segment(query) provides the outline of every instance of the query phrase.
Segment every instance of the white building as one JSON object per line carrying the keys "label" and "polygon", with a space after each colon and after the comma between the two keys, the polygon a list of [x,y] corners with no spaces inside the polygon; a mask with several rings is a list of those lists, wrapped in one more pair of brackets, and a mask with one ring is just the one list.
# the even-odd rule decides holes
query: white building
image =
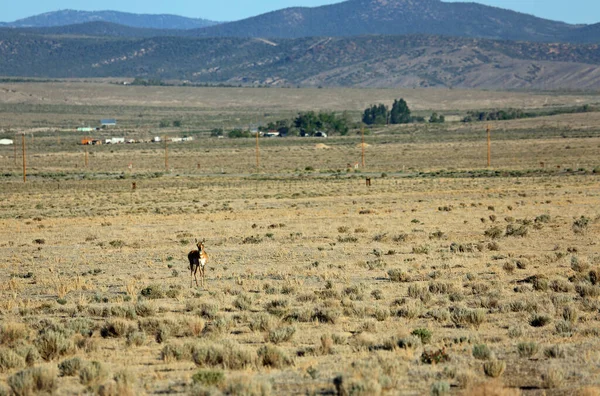
{"label": "white building", "polygon": [[11,139],[0,139],[0,145],[10,145],[14,144],[14,141]]}

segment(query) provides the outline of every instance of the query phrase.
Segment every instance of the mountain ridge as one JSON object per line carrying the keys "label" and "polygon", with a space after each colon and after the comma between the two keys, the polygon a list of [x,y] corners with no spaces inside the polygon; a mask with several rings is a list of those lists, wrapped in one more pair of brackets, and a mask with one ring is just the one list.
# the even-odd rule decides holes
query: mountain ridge
{"label": "mountain ridge", "polygon": [[21,28],[42,27],[53,27],[80,24],[88,22],[110,22],[127,26],[141,28],[166,29],[194,29],[214,25],[220,23],[215,21],[199,18],[190,18],[176,15],[166,14],[140,14],[108,10],[98,11],[83,11],[68,9],[65,9],[36,15],[11,22],[3,22],[0,26]]}

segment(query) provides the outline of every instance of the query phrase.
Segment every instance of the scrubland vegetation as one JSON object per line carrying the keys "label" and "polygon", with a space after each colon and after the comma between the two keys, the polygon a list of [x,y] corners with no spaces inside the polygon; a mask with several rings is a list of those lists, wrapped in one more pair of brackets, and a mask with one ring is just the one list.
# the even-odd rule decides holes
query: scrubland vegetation
{"label": "scrubland vegetation", "polygon": [[[260,171],[255,170],[254,140],[209,139],[171,148],[167,172],[161,147],[148,144],[90,148],[90,167],[83,168],[83,151],[63,135],[36,137],[30,152],[30,178],[24,184],[10,149],[3,149],[0,195],[0,318],[0,394],[31,394],[35,393],[125,395],[170,393],[189,394],[328,394],[351,395],[404,394],[595,394],[599,391],[600,335],[600,232],[599,149],[593,112],[560,120],[579,126],[544,137],[542,119],[497,123],[492,169],[485,169],[485,136],[451,125],[410,134],[404,128],[368,138],[366,169],[345,166],[360,159],[360,138],[264,140]],[[210,256],[205,289],[190,286],[187,253],[201,237]],[[365,187],[365,176],[372,178],[372,187]],[[525,131],[537,131],[534,140]]]}

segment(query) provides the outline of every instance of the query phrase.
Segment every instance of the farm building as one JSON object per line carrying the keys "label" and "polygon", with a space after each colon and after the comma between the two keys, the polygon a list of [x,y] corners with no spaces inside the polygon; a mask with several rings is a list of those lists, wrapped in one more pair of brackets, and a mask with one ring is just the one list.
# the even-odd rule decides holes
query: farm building
{"label": "farm building", "polygon": [[85,138],[81,140],[81,145],[100,145],[102,144],[102,140],[98,139],[90,138]]}
{"label": "farm building", "polygon": [[10,145],[14,144],[14,141],[11,139],[0,139],[0,145]]}
{"label": "farm building", "polygon": [[78,129],[77,127],[77,132],[91,132],[95,130],[95,128],[89,127],[79,127]]}
{"label": "farm building", "polygon": [[109,138],[105,139],[104,143],[107,144],[116,144],[125,143],[125,138],[118,138],[112,137],[114,138]]}
{"label": "farm building", "polygon": [[116,119],[101,119],[100,122],[102,127],[115,126],[116,126],[117,122]]}

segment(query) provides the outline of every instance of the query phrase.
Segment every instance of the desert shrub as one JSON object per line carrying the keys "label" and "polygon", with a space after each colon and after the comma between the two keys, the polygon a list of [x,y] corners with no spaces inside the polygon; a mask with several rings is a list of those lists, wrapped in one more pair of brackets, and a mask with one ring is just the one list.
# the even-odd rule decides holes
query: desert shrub
{"label": "desert shrub", "polygon": [[289,301],[286,299],[277,299],[269,302],[265,305],[265,307],[266,311],[273,315],[282,317],[286,312],[289,305]]}
{"label": "desert shrub", "polygon": [[104,365],[100,362],[96,361],[87,362],[80,368],[79,373],[79,379],[81,384],[91,388],[98,386],[107,379],[109,375],[108,371]]}
{"label": "desert shrub", "polygon": [[192,381],[196,384],[201,384],[207,386],[219,386],[225,380],[225,376],[223,371],[219,370],[201,370],[192,375]]}
{"label": "desert shrub", "polygon": [[414,284],[410,284],[408,288],[408,293],[409,297],[417,299],[419,299],[423,302],[426,303],[431,300],[431,295],[427,287],[422,287],[418,285]]}
{"label": "desert shrub", "polygon": [[270,315],[266,313],[262,312],[255,315],[251,318],[249,322],[249,326],[252,331],[268,332],[276,326],[277,321]]}
{"label": "desert shrub", "polygon": [[420,337],[410,335],[409,337],[404,337],[394,336],[388,339],[383,343],[382,348],[386,350],[403,349],[410,349],[415,348],[422,345]]}
{"label": "desert shrub", "polygon": [[218,304],[212,303],[202,303],[199,308],[199,315],[207,319],[214,319],[216,318],[219,311],[219,307]]}
{"label": "desert shrub", "polygon": [[387,272],[391,281],[396,282],[408,282],[411,280],[410,279],[409,275],[402,270],[400,269],[391,269]]}
{"label": "desert shrub", "polygon": [[286,326],[288,327],[283,327],[276,329],[271,330],[267,335],[266,340],[275,344],[278,344],[283,342],[287,342],[291,340],[295,334],[296,328],[292,326]]}
{"label": "desert shrub", "polygon": [[429,246],[425,245],[420,245],[418,246],[413,246],[412,249],[412,253],[415,254],[429,254],[430,249]]}
{"label": "desert shrub", "polygon": [[528,232],[528,229],[526,225],[523,225],[517,226],[513,224],[508,224],[506,228],[505,234],[506,236],[523,237],[527,236]]}
{"label": "desert shrub", "polygon": [[138,302],[135,306],[135,314],[141,317],[147,317],[155,315],[156,311],[156,310],[152,304],[145,302],[141,301],[143,302]]}
{"label": "desert shrub", "polygon": [[510,261],[503,263],[503,268],[508,274],[512,274],[516,268],[515,264],[511,261]]}
{"label": "desert shrub", "polygon": [[380,289],[376,289],[371,292],[371,296],[376,300],[382,300],[383,298],[383,293]]}
{"label": "desert shrub", "polygon": [[147,334],[143,331],[133,331],[129,333],[128,333],[126,337],[126,344],[128,347],[135,346],[141,346],[145,343],[147,338]]}
{"label": "desert shrub", "polygon": [[340,235],[337,237],[337,241],[340,243],[354,243],[358,242],[358,238],[356,236],[350,235],[343,235],[345,236]]}
{"label": "desert shrub", "polygon": [[437,364],[446,362],[450,360],[449,356],[445,350],[445,348],[434,350],[425,350],[421,355],[420,359],[422,363],[429,364]]}
{"label": "desert shrub", "polygon": [[549,286],[552,291],[559,293],[559,292],[566,293],[571,292],[573,288],[571,284],[567,281],[563,279],[555,279],[550,282]]}
{"label": "desert shrub", "polygon": [[227,395],[263,396],[270,396],[272,393],[272,388],[269,382],[257,380],[250,376],[234,376],[227,380],[223,387],[223,392]]}
{"label": "desert shrub", "polygon": [[454,308],[451,312],[451,319],[455,326],[460,327],[465,327],[472,326],[478,329],[481,324],[485,321],[486,311],[482,309],[455,308]]}
{"label": "desert shrub", "polygon": [[594,298],[600,296],[600,287],[599,287],[595,285],[590,285],[585,283],[581,283],[577,285],[576,285],[575,289],[578,294],[582,297],[587,298],[585,297]]}
{"label": "desert shrub", "polygon": [[480,360],[488,360],[493,357],[492,351],[489,348],[486,344],[478,344],[473,347],[472,352],[473,357]]}
{"label": "desert shrub", "polygon": [[148,299],[158,299],[165,298],[166,294],[166,293],[160,285],[149,285],[140,291],[141,296],[142,296]]}
{"label": "desert shrub", "polygon": [[325,334],[321,335],[320,340],[321,345],[319,349],[320,354],[325,355],[332,354],[333,352],[333,348],[334,340],[332,336],[328,334]]}
{"label": "desert shrub", "polygon": [[508,332],[508,336],[511,338],[518,338],[522,336],[523,334],[523,329],[519,326],[512,326],[514,327],[509,327]]}
{"label": "desert shrub", "polygon": [[570,337],[575,332],[574,327],[572,323],[568,321],[564,320],[560,320],[555,323],[555,329],[556,333],[562,336],[565,336]]}
{"label": "desert shrub", "polygon": [[422,344],[428,344],[431,342],[432,334],[431,330],[430,330],[423,328],[417,328],[419,329],[415,329],[410,333],[413,335],[420,338]]}
{"label": "desert shrub", "polygon": [[578,219],[577,219],[573,222],[572,229],[575,234],[584,234],[587,229],[591,221],[591,219],[587,217],[583,216],[582,216]]}
{"label": "desert shrub", "polygon": [[392,240],[397,243],[399,243],[407,241],[408,237],[408,234],[404,233],[400,233],[392,237]]}
{"label": "desert shrub", "polygon": [[504,361],[494,360],[490,360],[483,363],[483,367],[485,375],[489,377],[496,378],[500,377],[504,372],[506,368],[506,364]]}
{"label": "desert shrub", "polygon": [[343,296],[348,298],[353,301],[362,301],[364,298],[362,290],[362,287],[359,285],[355,285],[353,286],[345,287],[342,293]]}
{"label": "desert shrub", "polygon": [[551,389],[560,388],[564,383],[564,375],[561,369],[557,367],[549,367],[542,375],[542,384],[543,388],[547,389]]}
{"label": "desert shrub", "polygon": [[377,320],[380,321],[384,321],[388,319],[390,315],[390,309],[378,307],[373,310],[372,316]]}
{"label": "desert shrub", "polygon": [[216,337],[224,334],[231,328],[232,324],[230,320],[225,317],[219,316],[213,320],[206,323],[202,332],[203,335]]}
{"label": "desert shrub", "polygon": [[26,364],[24,358],[12,350],[1,346],[0,351],[0,374],[10,370],[15,369],[24,368]]}
{"label": "desert shrub", "polygon": [[517,350],[520,357],[525,358],[531,358],[538,353],[539,349],[539,345],[534,342],[522,342],[517,345]]}
{"label": "desert shrub", "polygon": [[529,324],[533,327],[543,327],[550,323],[552,319],[548,316],[544,315],[534,315],[531,319]]}
{"label": "desert shrub", "polygon": [[438,309],[434,309],[430,311],[427,312],[427,316],[428,316],[434,319],[439,322],[445,322],[449,320],[450,320],[450,314],[447,308],[440,308]]}
{"label": "desert shrub", "polygon": [[451,293],[454,289],[452,284],[444,282],[430,282],[428,288],[429,292],[433,293],[434,294],[447,294]]}
{"label": "desert shrub", "polygon": [[40,394],[53,394],[56,388],[57,370],[55,366],[39,366],[20,371],[8,378],[7,382],[15,396],[20,396]]}
{"label": "desert shrub", "polygon": [[310,321],[317,321],[321,323],[328,323],[335,324],[341,315],[339,311],[335,309],[331,308],[321,307],[316,307],[313,311],[310,317]]}
{"label": "desert shrub", "polygon": [[563,309],[562,316],[564,320],[569,322],[571,323],[575,323],[578,321],[579,315],[577,308],[576,308],[572,306],[565,306]]}
{"label": "desert shrub", "polygon": [[437,381],[431,385],[430,391],[430,395],[433,396],[440,396],[445,395],[450,393],[450,386],[448,382],[444,381]]}
{"label": "desert shrub", "polygon": [[35,345],[41,357],[47,361],[73,353],[75,349],[73,341],[62,332],[50,330],[39,335],[35,342]]}
{"label": "desert shrub", "polygon": [[26,340],[29,336],[31,331],[29,327],[25,324],[21,323],[8,322],[0,325],[0,344],[10,346],[17,344],[20,340]]}
{"label": "desert shrub", "polygon": [[488,237],[492,239],[496,239],[500,238],[503,234],[503,232],[501,228],[497,226],[494,227],[489,229],[488,229],[484,232],[484,236]]}
{"label": "desert shrub", "polygon": [[203,367],[220,367],[227,370],[240,370],[255,365],[256,361],[256,352],[231,342],[226,342],[222,344],[201,345],[194,348],[192,358],[196,365]]}
{"label": "desert shrub", "polygon": [[252,301],[250,297],[242,294],[237,297],[233,303],[234,307],[242,311],[251,309]]}
{"label": "desert shrub", "polygon": [[126,336],[127,334],[136,330],[136,326],[126,321],[118,319],[114,319],[109,321],[104,324],[100,330],[100,333],[103,338],[117,338]]}
{"label": "desert shrub", "polygon": [[376,380],[372,378],[354,377],[350,375],[341,375],[334,378],[333,380],[337,395],[354,395],[358,396],[377,395],[381,394],[381,386]]}
{"label": "desert shrub", "polygon": [[84,336],[91,336],[96,325],[95,325],[94,321],[88,318],[83,318],[75,318],[67,322],[67,328],[71,330]]}
{"label": "desert shrub", "polygon": [[408,319],[414,319],[420,316],[423,310],[421,303],[411,301],[405,305],[400,307],[396,313],[397,316],[402,317]]}
{"label": "desert shrub", "polygon": [[166,363],[173,362],[171,361],[191,360],[193,353],[193,347],[189,345],[179,345],[167,344],[161,349],[160,359]]}
{"label": "desert shrub", "polygon": [[264,366],[281,369],[282,368],[290,366],[294,364],[293,359],[289,357],[282,350],[275,346],[269,345],[265,345],[259,348],[257,352],[260,364]]}
{"label": "desert shrub", "polygon": [[560,345],[554,345],[544,349],[544,356],[548,358],[555,358],[553,359],[559,358],[563,358],[565,357],[565,353],[564,348]]}
{"label": "desert shrub", "polygon": [[77,357],[67,359],[58,364],[58,368],[60,372],[60,376],[73,376],[78,375],[79,371],[84,363],[81,358]]}

